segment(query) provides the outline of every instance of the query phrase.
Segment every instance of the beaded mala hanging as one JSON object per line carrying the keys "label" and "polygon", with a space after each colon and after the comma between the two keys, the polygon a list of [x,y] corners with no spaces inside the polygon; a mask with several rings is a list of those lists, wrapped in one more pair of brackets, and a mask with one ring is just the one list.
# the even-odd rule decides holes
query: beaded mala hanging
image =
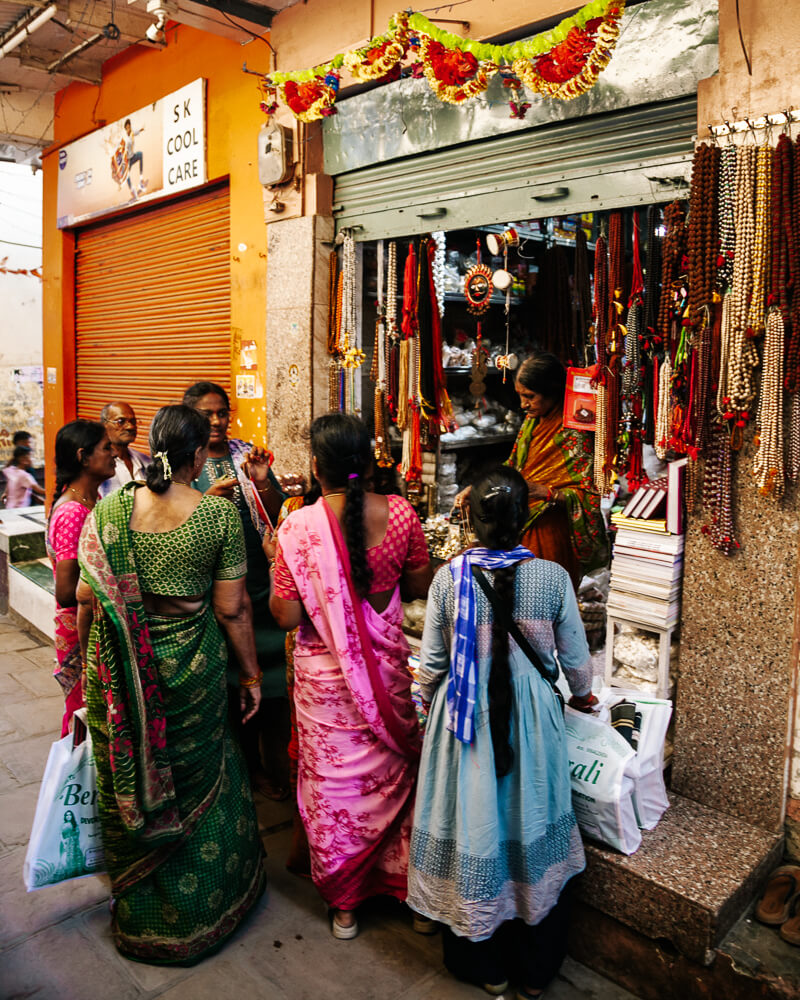
{"label": "beaded mala hanging", "polygon": [[597,359],[597,373],[595,379],[597,392],[596,407],[596,423],[593,473],[595,485],[601,495],[607,495],[611,486],[611,478],[606,470],[607,440],[607,416],[608,412],[606,382],[607,374],[608,290],[608,259],[606,237],[601,233],[596,242],[595,251],[594,296],[594,325]]}
{"label": "beaded mala hanging", "polygon": [[640,223],[638,213],[633,212],[633,265],[630,296],[628,305],[627,332],[625,339],[625,356],[621,380],[622,408],[622,431],[619,463],[627,478],[628,488],[631,493],[635,492],[648,478],[644,470],[642,440],[642,378],[640,340],[644,308],[643,304],[644,284],[641,261],[640,240]]}
{"label": "beaded mala hanging", "polygon": [[576,232],[573,288],[572,293],[572,339],[577,348],[577,362],[579,367],[585,367],[595,359],[587,356],[593,346],[593,333],[591,319],[592,309],[589,258],[586,233],[580,225]]}
{"label": "beaded mala hanging", "polygon": [[396,420],[398,411],[399,389],[399,334],[397,322],[397,304],[398,300],[397,285],[397,246],[395,241],[391,241],[388,246],[386,290],[387,376],[386,399],[388,413],[392,420]]}
{"label": "beaded mala hanging", "polygon": [[384,291],[385,242],[380,239],[377,250],[377,314],[375,330],[375,342],[370,376],[374,382],[374,455],[377,465],[381,468],[388,468],[393,464],[389,444],[389,432],[387,406],[388,352],[387,319],[387,306]]}
{"label": "beaded mala hanging", "polygon": [[737,160],[734,217],[736,236],[733,282],[731,292],[730,315],[728,324],[723,323],[721,348],[722,356],[718,395],[718,408],[723,418],[731,427],[731,449],[739,451],[743,442],[743,430],[750,417],[756,394],[754,371],[759,362],[758,354],[753,338],[748,336],[748,318],[753,287],[756,233],[755,210],[755,177],[757,154],[755,147],[743,146],[737,148]]}
{"label": "beaded mala hanging", "polygon": [[712,425],[709,449],[705,465],[705,476],[703,486],[703,505],[709,516],[710,521],[702,526],[701,531],[708,536],[712,546],[728,556],[740,547],[734,536],[732,482],[733,477],[732,472],[733,453],[730,447],[730,440],[727,430],[719,421]]}
{"label": "beaded mala hanging", "polygon": [[654,339],[656,335],[659,301],[659,289],[661,277],[661,211],[655,206],[649,206],[647,214],[647,244],[645,261],[642,328],[639,332],[642,391],[642,400],[644,413],[643,432],[643,442],[653,446],[655,433],[655,404],[657,400],[657,394],[654,390],[654,356],[655,350]]}
{"label": "beaded mala hanging", "polygon": [[779,141],[779,148],[782,158],[781,211],[782,246],[784,250],[784,273],[788,275],[783,287],[781,305],[788,341],[786,352],[785,388],[791,399],[791,409],[786,472],[791,482],[796,482],[800,473],[800,137],[795,142],[793,151],[787,136],[783,135]]}
{"label": "beaded mala hanging", "polygon": [[329,260],[329,317],[327,343],[327,349],[329,356],[328,395],[328,407],[329,411],[339,410],[340,406],[340,360],[339,335],[341,327],[342,307],[343,277],[338,265],[338,256],[335,250],[330,253]]}
{"label": "beaded mala hanging", "polygon": [[672,447],[689,457],[685,487],[685,496],[689,509],[693,509],[696,501],[698,481],[697,458],[708,432],[713,377],[711,360],[715,302],[719,297],[715,290],[718,273],[718,205],[717,194],[721,153],[719,146],[702,144],[695,149],[687,237],[688,260],[687,277],[687,309],[682,321],[681,338],[675,356],[672,386],[676,402],[673,418]]}
{"label": "beaded mala hanging", "polygon": [[358,330],[358,322],[356,304],[356,255],[355,242],[350,232],[344,232],[342,240],[342,283],[341,326],[338,339],[338,348],[340,360],[339,389],[339,409],[345,412],[354,413],[357,409],[356,382],[356,372],[365,359],[364,353],[357,344]]}
{"label": "beaded mala hanging", "polygon": [[736,163],[736,148],[731,145],[721,150],[720,159],[718,194],[719,238],[719,253],[717,258],[716,286],[722,294],[729,289],[733,278],[733,263],[735,248],[734,202]]}

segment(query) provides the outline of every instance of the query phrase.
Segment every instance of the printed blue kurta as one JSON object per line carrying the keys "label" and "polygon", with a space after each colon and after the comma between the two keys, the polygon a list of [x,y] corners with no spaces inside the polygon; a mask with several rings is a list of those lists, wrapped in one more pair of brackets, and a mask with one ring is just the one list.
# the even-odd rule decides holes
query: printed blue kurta
{"label": "printed blue kurta", "polygon": [[[423,746],[412,835],[408,903],[416,911],[448,925],[457,935],[480,941],[490,937],[503,922],[519,917],[529,924],[539,923],[555,904],[566,882],[585,867],[584,852],[572,807],[565,732],[561,710],[550,686],[510,639],[510,657],[513,701],[509,736],[515,759],[509,774],[496,778],[488,709],[491,633],[491,609],[483,592],[475,586],[478,670],[474,740],[466,746],[448,731],[447,688],[454,607],[454,582],[448,566],[441,568],[430,589],[421,652],[419,678],[424,699],[431,702]],[[554,675],[559,662],[573,694],[582,695],[590,690],[592,673],[585,633],[569,576],[560,565],[537,558],[517,565],[514,619]]]}

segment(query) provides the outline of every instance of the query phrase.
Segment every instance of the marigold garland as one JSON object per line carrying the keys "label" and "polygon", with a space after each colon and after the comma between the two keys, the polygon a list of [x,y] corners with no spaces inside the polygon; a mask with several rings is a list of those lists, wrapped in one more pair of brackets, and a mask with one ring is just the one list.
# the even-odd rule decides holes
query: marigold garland
{"label": "marigold garland", "polygon": [[568,101],[590,90],[609,61],[619,35],[619,26],[626,0],[592,0],[574,15],[561,21],[555,28],[519,42],[498,46],[463,38],[439,29],[421,13],[397,13],[390,21],[388,31],[355,50],[340,54],[324,64],[304,70],[267,74],[262,85],[266,96],[260,108],[269,115],[275,112],[277,95],[298,119],[306,123],[336,113],[335,104],[339,83],[339,71],[344,67],[357,82],[397,79],[403,62],[408,60],[413,77],[424,75],[439,100],[458,105],[484,92],[497,71],[510,81],[513,97],[510,103],[512,117],[523,117],[530,105],[521,99],[520,84],[543,96]]}

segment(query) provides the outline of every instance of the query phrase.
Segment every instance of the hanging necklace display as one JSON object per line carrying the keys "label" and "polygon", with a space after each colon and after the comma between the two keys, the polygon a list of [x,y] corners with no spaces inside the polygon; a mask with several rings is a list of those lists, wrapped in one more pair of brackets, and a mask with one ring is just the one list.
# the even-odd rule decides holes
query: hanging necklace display
{"label": "hanging necklace display", "polygon": [[705,476],[703,486],[703,505],[709,515],[709,523],[702,526],[701,531],[708,536],[712,546],[728,556],[740,547],[734,535],[732,488],[732,469],[734,454],[730,447],[730,439],[726,428],[719,421],[712,424],[711,435],[705,466]]}
{"label": "hanging necklace display", "polygon": [[[481,246],[478,238],[477,243],[477,263],[470,268],[465,276],[464,289],[468,310],[475,315],[481,316],[488,310],[493,289],[491,269],[481,263]],[[485,380],[487,368],[487,361],[482,341],[482,328],[480,318],[477,323],[476,346],[473,352],[470,393],[476,400],[476,406],[485,394]]]}
{"label": "hanging necklace display", "polygon": [[339,380],[340,367],[338,342],[341,325],[342,291],[342,274],[339,268],[337,251],[333,250],[329,257],[329,318],[327,344],[329,359],[328,392],[328,407],[330,411],[338,410],[340,405]]}
{"label": "hanging necklace display", "polygon": [[437,231],[432,234],[432,238],[435,244],[435,251],[432,263],[433,278],[440,319],[444,316],[445,308],[445,270],[446,248],[446,237],[444,231]]}
{"label": "hanging necklace display", "polygon": [[[492,279],[494,287],[505,292],[504,314],[505,318],[505,353],[496,357],[495,365],[503,371],[503,383],[505,384],[509,370],[514,371],[519,363],[516,354],[510,353],[510,309],[511,289],[513,281],[512,277],[508,270],[508,245],[517,245],[518,239],[515,244],[509,244],[504,239],[502,244],[504,263],[503,269],[494,272]],[[496,234],[490,234],[487,238],[487,246],[492,249],[493,243],[489,241],[494,239],[494,245],[498,245]],[[515,230],[509,230],[511,234],[517,235]]]}
{"label": "hanging necklace display", "polygon": [[606,364],[606,337],[608,326],[608,258],[605,234],[602,230],[596,242],[595,253],[594,298],[594,325],[597,360],[597,373],[595,381],[597,395],[595,443],[593,473],[595,485],[602,496],[607,494],[611,484],[605,468],[607,419]]}
{"label": "hanging necklace display", "polygon": [[643,443],[653,445],[655,434],[655,410],[657,402],[656,377],[657,363],[654,359],[655,351],[654,340],[656,333],[659,302],[659,287],[661,279],[661,209],[651,205],[647,213],[647,243],[645,261],[643,311],[642,329],[639,337],[642,380],[643,432]]}
{"label": "hanging necklace display", "polygon": [[800,140],[796,140],[793,148],[788,136],[784,134],[779,139],[776,155],[782,160],[780,204],[780,240],[783,257],[782,269],[785,277],[782,283],[780,301],[787,341],[784,380],[784,388],[791,398],[790,424],[788,434],[786,474],[791,482],[796,482],[800,473]]}
{"label": "hanging necklace display", "polygon": [[753,469],[760,495],[778,500],[784,492],[785,480],[783,429],[785,334],[785,321],[780,305],[782,285],[788,278],[781,217],[786,146],[779,141],[778,148],[773,152],[770,190],[771,201],[769,207],[770,225],[769,295],[767,299],[767,314],[759,404],[757,418],[757,448]]}
{"label": "hanging necklace display", "polygon": [[364,360],[364,354],[357,344],[356,281],[356,259],[355,242],[350,232],[344,232],[342,244],[342,270],[343,274],[342,293],[342,324],[339,344],[340,364],[341,368],[340,409],[353,414],[357,410],[355,384],[355,373]]}
{"label": "hanging necklace display", "polygon": [[389,311],[384,290],[385,249],[384,241],[380,239],[377,250],[377,311],[375,345],[371,374],[375,383],[374,398],[374,430],[375,438],[374,455],[377,465],[382,468],[387,468],[393,465],[389,445],[387,405],[388,347],[387,318]]}
{"label": "hanging necklace display", "polygon": [[398,408],[399,390],[399,337],[397,323],[397,246],[395,241],[391,241],[388,246],[387,265],[386,300],[387,304],[386,319],[387,347],[387,374],[386,403],[388,414],[391,419],[396,420]]}
{"label": "hanging necklace display", "polygon": [[647,479],[643,463],[641,418],[642,414],[641,392],[642,382],[640,363],[640,333],[642,321],[644,284],[641,261],[639,214],[633,211],[633,238],[632,242],[633,262],[630,297],[628,305],[627,332],[625,339],[625,356],[621,382],[623,431],[621,441],[619,464],[626,474],[629,492],[635,492]]}

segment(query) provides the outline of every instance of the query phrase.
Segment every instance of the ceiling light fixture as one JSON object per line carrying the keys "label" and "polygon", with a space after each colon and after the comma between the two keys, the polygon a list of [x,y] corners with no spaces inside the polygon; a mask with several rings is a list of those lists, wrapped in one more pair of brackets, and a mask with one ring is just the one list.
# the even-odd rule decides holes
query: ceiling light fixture
{"label": "ceiling light fixture", "polygon": [[0,59],[15,49],[39,28],[53,18],[57,10],[57,5],[53,3],[44,8],[36,8],[26,13],[0,37]]}

